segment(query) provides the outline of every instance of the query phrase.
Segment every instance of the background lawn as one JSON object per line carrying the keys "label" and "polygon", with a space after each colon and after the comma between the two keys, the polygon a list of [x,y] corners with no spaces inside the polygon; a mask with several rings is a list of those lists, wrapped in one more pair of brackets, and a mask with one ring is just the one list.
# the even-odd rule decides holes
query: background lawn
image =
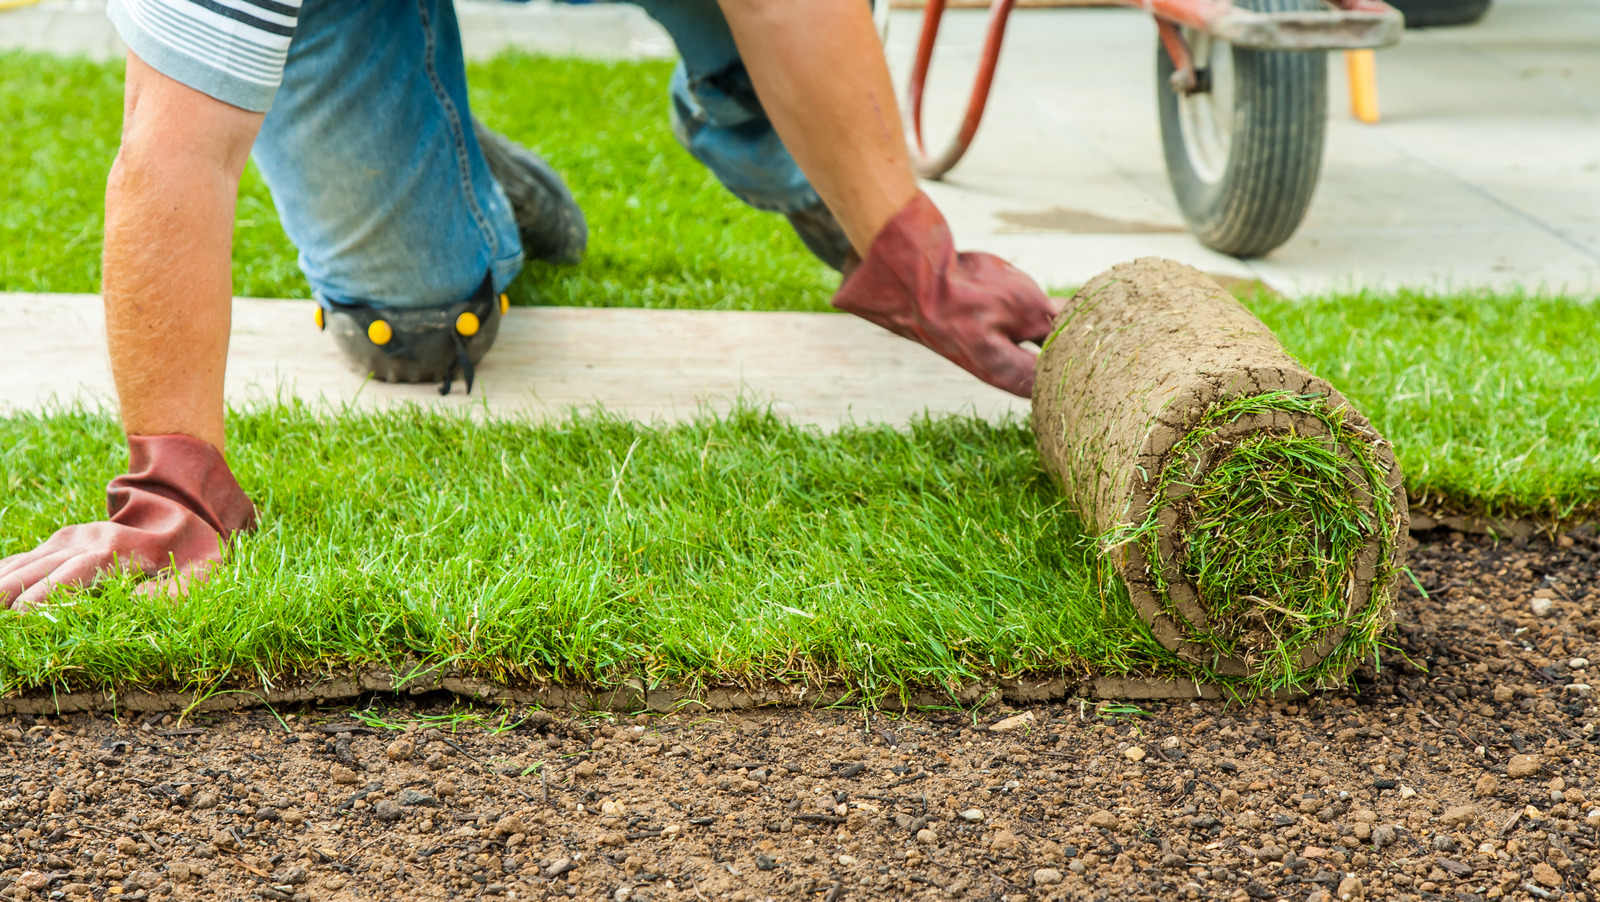
{"label": "background lawn", "polygon": [[[750,210],[677,145],[668,125],[666,88],[670,63],[615,63],[505,55],[469,70],[474,112],[493,128],[539,151],[565,176],[588,217],[591,241],[585,261],[573,267],[530,264],[509,291],[518,304],[753,310],[825,310],[838,276],[811,256],[781,216]],[[98,292],[105,177],[116,154],[121,124],[121,65],[0,52],[0,171],[9,175],[0,200],[0,291]],[[241,185],[234,259],[235,292],[242,296],[271,298],[310,297],[265,185],[252,163]]]}
{"label": "background lawn", "polygon": [[[674,682],[844,679],[875,692],[997,673],[1172,670],[1114,591],[1099,580],[1085,541],[1048,486],[1024,423],[991,426],[956,418],[823,436],[752,411],[660,430],[595,416],[560,423],[475,425],[441,413],[364,417],[281,407],[232,418],[234,467],[266,511],[263,529],[237,545],[237,562],[188,600],[171,606],[129,603],[124,583],[0,630],[0,690],[122,681],[196,685],[407,656],[448,661],[492,677],[608,681],[627,676]],[[1600,321],[1589,298],[1402,294],[1246,299],[1294,353],[1337,385],[1395,442],[1412,492],[1428,509],[1548,517],[1600,516]],[[666,124],[666,64],[618,64],[508,56],[471,68],[475,106],[487,123],[542,151],[566,176],[591,220],[590,254],[579,267],[530,266],[511,290],[517,304],[824,310],[837,277],[810,257],[780,217],[747,210],[674,143]],[[0,172],[0,291],[97,291],[104,184],[120,128],[120,66],[0,53]],[[0,418],[0,556],[29,548],[62,523],[99,516],[104,482],[125,463],[115,421],[100,413]],[[305,297],[308,293],[264,187],[252,168],[242,188],[235,259],[235,291],[246,296]]]}

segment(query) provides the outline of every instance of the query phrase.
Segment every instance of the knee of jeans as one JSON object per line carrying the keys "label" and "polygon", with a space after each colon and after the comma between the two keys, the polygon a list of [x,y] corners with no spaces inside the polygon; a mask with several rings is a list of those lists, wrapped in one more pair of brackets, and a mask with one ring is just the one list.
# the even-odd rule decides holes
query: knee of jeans
{"label": "knee of jeans", "polygon": [[388,265],[342,267],[335,271],[323,271],[302,255],[301,264],[317,300],[383,309],[419,309],[448,306],[472,297],[481,289],[486,273],[496,294],[504,292],[519,272],[525,260],[514,237],[511,252],[494,259],[474,254],[449,263],[435,259],[430,265],[405,266],[394,260]]}
{"label": "knee of jeans", "polygon": [[[739,74],[690,81],[681,63],[671,82],[671,119],[674,136],[697,160],[708,167],[724,186],[750,206],[767,211],[788,213],[814,206],[821,201],[766,117],[748,84],[742,64],[737,64]],[[748,89],[748,98],[741,96]]]}

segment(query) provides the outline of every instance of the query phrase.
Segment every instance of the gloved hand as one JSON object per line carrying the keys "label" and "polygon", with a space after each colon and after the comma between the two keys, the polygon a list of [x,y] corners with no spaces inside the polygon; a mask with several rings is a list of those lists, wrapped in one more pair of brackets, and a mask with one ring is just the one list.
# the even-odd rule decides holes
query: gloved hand
{"label": "gloved hand", "polygon": [[1045,341],[1058,308],[1027,275],[994,255],[955,252],[948,224],[927,195],[920,192],[881,229],[864,260],[847,274],[832,304],[930,348],[987,383],[1025,397],[1031,393],[1036,355],[1018,346],[1020,341]]}
{"label": "gloved hand", "polygon": [[111,481],[106,491],[109,521],[64,527],[36,549],[0,560],[0,603],[21,610],[41,603],[55,585],[83,586],[101,575],[125,569],[155,575],[168,571],[181,580],[204,575],[221,557],[222,546],[233,534],[254,526],[255,508],[234,479],[221,453],[207,442],[187,435],[129,436],[130,472]]}

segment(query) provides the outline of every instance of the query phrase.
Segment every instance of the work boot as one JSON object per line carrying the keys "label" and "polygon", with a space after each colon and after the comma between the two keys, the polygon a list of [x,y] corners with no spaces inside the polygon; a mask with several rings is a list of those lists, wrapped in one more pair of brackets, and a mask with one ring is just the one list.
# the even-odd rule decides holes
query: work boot
{"label": "work boot", "polygon": [[842,272],[853,249],[848,238],[832,213],[825,203],[819,201],[814,205],[786,215],[790,223],[808,249],[823,262],[835,270]]}
{"label": "work boot", "polygon": [[585,217],[565,183],[546,161],[530,150],[489,129],[475,117],[471,120],[474,132],[491,174],[502,187],[511,205],[525,254],[528,258],[568,264],[578,262],[586,251],[587,229]]}
{"label": "work boot", "polygon": [[456,377],[464,379],[468,393],[472,390],[476,367],[494,344],[502,316],[510,305],[505,295],[494,295],[492,278],[488,275],[478,289],[466,301],[421,308],[398,308],[366,303],[343,303],[320,299],[316,317],[318,328],[331,332],[339,349],[356,372],[390,383],[441,382],[440,395],[448,394]]}

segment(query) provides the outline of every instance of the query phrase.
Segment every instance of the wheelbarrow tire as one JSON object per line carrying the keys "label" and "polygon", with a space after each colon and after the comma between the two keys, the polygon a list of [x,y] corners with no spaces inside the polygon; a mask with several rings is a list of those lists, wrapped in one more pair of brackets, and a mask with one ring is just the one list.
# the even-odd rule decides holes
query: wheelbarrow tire
{"label": "wheelbarrow tire", "polygon": [[[1194,235],[1209,248],[1238,257],[1259,257],[1284,244],[1299,226],[1311,202],[1319,176],[1325,137],[1327,94],[1327,66],[1324,52],[1250,50],[1216,42],[1212,54],[1231,53],[1233,111],[1231,128],[1220,125],[1228,134],[1225,159],[1203,166],[1194,158],[1184,134],[1179,94],[1172,87],[1173,64],[1164,49],[1157,47],[1160,126],[1169,177],[1180,209]],[[1320,0],[1236,0],[1236,5],[1263,12],[1313,11],[1325,8]]]}

